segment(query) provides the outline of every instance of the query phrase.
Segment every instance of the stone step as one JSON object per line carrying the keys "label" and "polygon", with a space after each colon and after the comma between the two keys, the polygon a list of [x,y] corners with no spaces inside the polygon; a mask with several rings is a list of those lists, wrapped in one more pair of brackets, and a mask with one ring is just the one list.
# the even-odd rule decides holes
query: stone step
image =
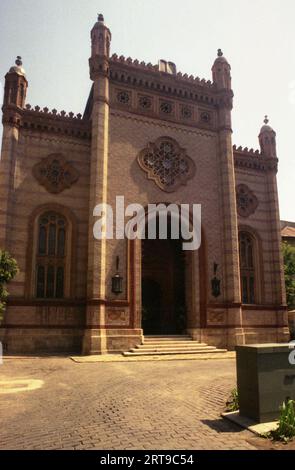
{"label": "stone step", "polygon": [[192,337],[188,335],[146,335],[143,340],[143,344],[139,344],[128,351],[123,353],[123,355],[131,357],[142,356],[183,355],[207,354],[224,353],[228,351],[224,349],[218,349],[214,346],[210,346],[206,344],[192,339]]}
{"label": "stone step", "polygon": [[191,341],[193,340],[192,337],[187,336],[173,337],[148,337],[144,336],[144,340],[148,342],[155,341],[159,342],[166,341]]}
{"label": "stone step", "polygon": [[205,343],[200,343],[197,341],[189,341],[181,343],[171,342],[170,342],[163,344],[164,343],[159,343],[153,342],[155,343],[149,343],[137,344],[135,347],[139,349],[154,348],[165,349],[170,348],[168,349],[175,348],[173,349],[184,348],[190,348],[207,346],[207,344]]}
{"label": "stone step", "polygon": [[170,351],[166,351],[168,350],[154,352],[144,351],[135,350],[134,352],[132,351],[124,352],[123,355],[126,356],[136,357],[137,356],[152,356],[173,355],[182,355],[180,354],[186,355],[193,354],[191,355],[200,354],[207,354],[224,353],[228,351],[224,349],[220,349],[214,348],[212,350],[204,349],[184,350],[180,350],[176,352],[172,350]]}
{"label": "stone step", "polygon": [[146,340],[144,337],[143,342],[143,344],[169,344],[179,343],[181,344],[190,342],[188,343],[190,343],[194,340],[190,339],[150,339]]}
{"label": "stone step", "polygon": [[164,348],[168,347],[169,348],[180,346],[181,347],[182,346],[185,348],[191,346],[189,345],[198,344],[206,344],[204,343],[200,343],[197,341],[185,341],[177,343],[173,341],[167,341],[167,343],[159,343],[155,341],[155,342],[139,344],[137,345],[141,347],[141,346],[146,347],[144,346],[150,347],[161,346]]}
{"label": "stone step", "polygon": [[149,341],[150,340],[192,340],[192,337],[189,335],[145,335],[144,338]]}
{"label": "stone step", "polygon": [[180,348],[182,347],[176,348],[164,348],[154,347],[141,349],[135,348],[130,349],[130,352],[156,352],[154,353],[161,352],[173,352],[178,353],[184,351],[200,351],[198,350],[207,351],[211,351],[216,349],[215,347],[204,345],[206,346],[193,346],[190,348]]}
{"label": "stone step", "polygon": [[159,338],[161,339],[153,338],[149,339],[149,338],[144,337],[144,343],[164,343],[179,342],[183,343],[184,342],[193,341],[193,339],[191,338]]}

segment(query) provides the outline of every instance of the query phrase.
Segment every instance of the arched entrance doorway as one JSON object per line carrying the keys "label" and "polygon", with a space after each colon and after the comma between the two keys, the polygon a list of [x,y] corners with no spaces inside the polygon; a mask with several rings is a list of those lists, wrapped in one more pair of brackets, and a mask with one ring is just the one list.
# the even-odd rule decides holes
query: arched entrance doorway
{"label": "arched entrance doorway", "polygon": [[185,280],[185,253],[182,249],[182,241],[170,239],[165,240],[157,239],[152,240],[146,239],[142,241],[142,325],[143,333],[156,335],[167,334],[181,334],[185,333],[186,325],[186,303]]}

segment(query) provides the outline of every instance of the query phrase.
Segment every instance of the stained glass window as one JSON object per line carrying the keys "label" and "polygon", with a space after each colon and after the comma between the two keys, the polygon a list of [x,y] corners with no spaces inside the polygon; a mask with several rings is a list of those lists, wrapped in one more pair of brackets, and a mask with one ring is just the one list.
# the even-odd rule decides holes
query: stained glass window
{"label": "stained glass window", "polygon": [[38,237],[36,263],[36,296],[39,298],[64,298],[65,269],[66,265],[67,220],[62,216],[53,212],[48,212],[39,217],[38,223]]}

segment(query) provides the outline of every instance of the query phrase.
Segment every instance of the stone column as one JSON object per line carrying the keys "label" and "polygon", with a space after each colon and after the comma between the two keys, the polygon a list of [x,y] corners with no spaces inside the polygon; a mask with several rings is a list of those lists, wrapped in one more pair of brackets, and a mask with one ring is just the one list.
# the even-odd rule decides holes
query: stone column
{"label": "stone column", "polygon": [[218,117],[218,160],[220,179],[221,213],[222,221],[222,238],[223,260],[223,275],[221,287],[224,301],[227,311],[227,325],[231,327],[227,331],[227,339],[224,343],[231,348],[236,344],[244,344],[244,335],[242,325],[240,279],[238,234],[237,217],[234,160],[233,155],[231,113],[233,93],[231,89],[231,83],[230,66],[219,49],[218,56],[212,68],[213,76],[213,80],[217,89]]}
{"label": "stone column", "polygon": [[277,184],[276,171],[276,162],[270,161],[269,167],[266,179],[267,183],[268,198],[268,202],[270,215],[269,219],[270,229],[269,235],[271,247],[273,264],[272,265],[272,285],[273,301],[274,305],[282,306],[286,304],[285,282],[284,277],[283,258],[281,244],[281,233],[279,209]]}
{"label": "stone column", "polygon": [[18,127],[4,122],[3,131],[1,155],[0,166],[0,242],[0,249],[10,250],[10,230],[13,205],[14,176],[15,170],[15,165],[19,133]]}
{"label": "stone column", "polygon": [[265,116],[264,123],[260,131],[259,140],[262,156],[265,159],[267,171],[266,181],[268,197],[270,232],[270,242],[272,254],[272,281],[273,303],[279,306],[286,303],[285,286],[283,266],[283,259],[281,247],[281,233],[279,209],[277,185],[277,181],[276,176],[278,159],[277,161],[276,142],[276,133],[269,124],[268,116]]}
{"label": "stone column", "polygon": [[15,164],[17,156],[17,148],[19,136],[19,126],[21,119],[21,111],[25,105],[26,94],[28,86],[28,82],[25,75],[25,71],[22,65],[21,57],[19,55],[15,61],[15,65],[11,67],[5,77],[5,84],[3,106],[3,132],[1,153],[0,166],[0,248],[9,250],[9,241],[10,239],[9,232],[11,224],[10,217],[12,217]]}
{"label": "stone column", "polygon": [[89,60],[90,76],[93,81],[92,137],[91,153],[89,211],[88,261],[87,294],[86,327],[83,343],[83,354],[103,354],[107,349],[105,330],[105,308],[106,286],[106,240],[95,240],[93,233],[94,219],[93,210],[97,204],[107,203],[108,164],[109,122],[109,46],[111,38],[110,32],[104,24],[103,16],[99,15],[98,20],[91,31],[92,49],[92,54]]}

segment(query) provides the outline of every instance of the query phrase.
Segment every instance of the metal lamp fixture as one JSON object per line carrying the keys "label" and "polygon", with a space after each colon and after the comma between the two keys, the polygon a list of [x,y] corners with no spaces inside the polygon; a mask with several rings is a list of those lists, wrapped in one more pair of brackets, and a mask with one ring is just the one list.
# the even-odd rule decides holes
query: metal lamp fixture
{"label": "metal lamp fixture", "polygon": [[117,256],[116,259],[116,273],[112,278],[112,292],[116,294],[117,295],[123,292],[123,278],[119,273],[119,256]]}
{"label": "metal lamp fixture", "polygon": [[218,267],[218,263],[214,263],[214,276],[211,282],[212,295],[216,298],[221,294],[220,283],[221,283],[220,279],[218,279],[216,275]]}

